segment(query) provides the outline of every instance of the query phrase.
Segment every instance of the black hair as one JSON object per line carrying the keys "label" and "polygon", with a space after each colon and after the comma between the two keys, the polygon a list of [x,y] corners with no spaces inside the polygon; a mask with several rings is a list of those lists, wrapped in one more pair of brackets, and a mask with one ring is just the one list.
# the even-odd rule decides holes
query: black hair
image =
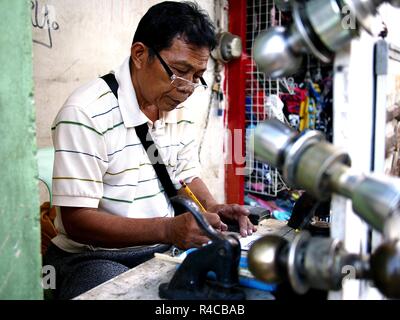
{"label": "black hair", "polygon": [[[211,50],[215,48],[217,41],[216,42],[215,28],[206,12],[199,8],[198,4],[191,2],[182,2],[166,1],[155,5],[150,8],[140,21],[137,28],[133,39],[133,43],[137,42],[141,42],[147,46],[159,52],[164,49],[171,47],[173,39],[179,35],[188,43],[200,47],[207,47]],[[150,56],[155,55],[150,49]]]}

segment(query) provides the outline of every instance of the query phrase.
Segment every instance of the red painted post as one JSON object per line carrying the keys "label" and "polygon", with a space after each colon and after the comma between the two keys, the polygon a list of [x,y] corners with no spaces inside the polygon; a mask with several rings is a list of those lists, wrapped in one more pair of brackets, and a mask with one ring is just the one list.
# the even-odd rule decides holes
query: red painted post
{"label": "red painted post", "polygon": [[[225,91],[227,94],[227,125],[231,139],[229,139],[226,148],[228,159],[225,169],[225,194],[227,203],[234,203],[243,204],[244,200],[244,178],[243,174],[245,163],[241,160],[245,158],[245,64],[243,59],[238,59],[230,62],[225,69]],[[229,0],[229,31],[233,34],[240,36],[242,40],[242,52],[245,53],[246,37],[246,0]],[[237,130],[241,130],[241,134],[234,139],[234,134],[240,132]]]}

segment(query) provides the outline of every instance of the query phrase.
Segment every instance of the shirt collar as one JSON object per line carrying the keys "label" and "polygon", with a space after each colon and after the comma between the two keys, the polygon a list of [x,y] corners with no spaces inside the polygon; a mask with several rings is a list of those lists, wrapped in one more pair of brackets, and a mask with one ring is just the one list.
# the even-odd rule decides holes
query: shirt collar
{"label": "shirt collar", "polygon": [[[127,57],[124,61],[120,67],[115,70],[115,76],[117,81],[119,85],[118,90],[118,101],[120,109],[124,123],[127,128],[132,127],[138,126],[142,124],[147,122],[153,124],[147,117],[140,109],[137,98],[136,93],[131,80],[130,70],[129,65],[130,57]],[[161,112],[160,119],[162,123],[177,123],[177,110],[175,109],[169,112]],[[181,104],[178,108],[182,107]]]}

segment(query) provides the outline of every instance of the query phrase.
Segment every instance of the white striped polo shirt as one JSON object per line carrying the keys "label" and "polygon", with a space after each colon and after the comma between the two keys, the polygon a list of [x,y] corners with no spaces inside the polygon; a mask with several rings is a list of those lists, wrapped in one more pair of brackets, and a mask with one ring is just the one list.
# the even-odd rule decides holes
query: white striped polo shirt
{"label": "white striped polo shirt", "polygon": [[[159,119],[153,123],[140,110],[130,75],[129,58],[114,72],[119,85],[117,100],[105,82],[99,78],[77,89],[67,100],[57,115],[52,125],[52,135],[55,154],[52,189],[54,206],[66,206],[100,208],[110,213],[124,217],[137,218],[170,217],[174,215],[172,206],[138,137],[134,127],[148,122],[149,130],[170,175],[172,181],[179,190],[179,179],[188,182],[199,176],[199,166],[196,141],[194,134],[193,122],[188,116],[188,109],[181,105],[171,112],[162,112]],[[89,245],[81,244],[69,239],[63,226],[60,214],[57,214],[56,223],[59,233],[52,241],[64,251],[75,252],[99,249]]]}

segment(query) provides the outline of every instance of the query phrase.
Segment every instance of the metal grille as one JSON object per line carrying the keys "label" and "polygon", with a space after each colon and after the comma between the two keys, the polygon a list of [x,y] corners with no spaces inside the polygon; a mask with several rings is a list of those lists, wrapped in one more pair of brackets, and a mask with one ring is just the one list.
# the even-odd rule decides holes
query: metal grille
{"label": "metal grille", "polygon": [[252,50],[254,40],[261,31],[273,26],[281,25],[282,14],[275,6],[274,1],[262,0],[248,0],[247,4],[246,27],[247,25],[246,36],[246,71],[245,75],[246,79],[246,138],[246,161],[245,192],[256,193],[276,197],[279,191],[287,189],[277,169],[273,168],[266,164],[255,160],[250,147],[248,139],[251,132],[258,123],[266,119],[271,117],[271,110],[269,107],[268,100],[271,95],[279,95],[279,80],[272,80],[259,71],[253,59]]}

